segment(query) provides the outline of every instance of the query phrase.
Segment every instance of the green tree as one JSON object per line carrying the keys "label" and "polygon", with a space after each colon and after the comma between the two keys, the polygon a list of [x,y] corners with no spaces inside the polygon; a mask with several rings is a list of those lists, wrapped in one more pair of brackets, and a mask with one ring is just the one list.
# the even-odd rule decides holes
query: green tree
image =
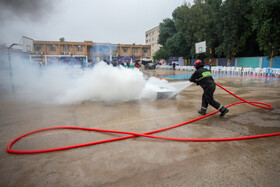
{"label": "green tree", "polygon": [[174,21],[176,29],[184,39],[184,44],[186,47],[186,49],[184,55],[181,55],[187,58],[191,58],[191,51],[194,38],[193,37],[193,31],[189,23],[190,22],[191,12],[191,6],[186,4],[181,5],[183,6],[178,7],[174,10],[172,14]]}
{"label": "green tree", "polygon": [[[205,10],[204,4],[205,5],[204,1],[196,1],[194,5],[191,7],[188,24],[188,31],[191,35],[187,38],[192,37],[190,43],[191,41],[191,49],[190,51],[192,58],[197,58],[198,56],[195,51],[195,43],[200,42],[206,40],[206,36],[205,35],[206,31],[205,22],[206,15],[204,14]],[[203,55],[203,57],[204,59],[204,55],[202,54],[199,56],[201,59],[202,57],[201,55]]]}
{"label": "green tree", "polygon": [[173,56],[178,57],[182,56],[184,57],[188,56],[186,55],[189,50],[189,46],[187,45],[185,40],[182,34],[178,32],[171,37],[167,39],[166,43],[166,47],[165,47],[172,57]]}
{"label": "green tree", "polygon": [[[160,33],[158,41],[169,54],[173,56],[183,56],[189,58],[199,58],[210,57],[209,48],[211,48],[214,57],[226,57],[228,61],[237,56],[258,56],[264,54],[271,57],[280,54],[280,0],[194,0],[194,5],[184,4],[176,8],[172,14],[173,19],[165,19],[160,25]],[[207,52],[202,54],[195,54],[195,43],[200,42],[206,40],[207,48]]]}
{"label": "green tree", "polygon": [[159,37],[158,42],[164,47],[159,51],[161,52],[164,50],[165,53],[163,54],[167,54],[171,56],[175,56],[177,57],[182,56],[186,56],[188,48],[188,47],[185,40],[183,36],[180,32],[178,32],[176,28],[175,23],[172,19],[168,18],[166,19],[164,19],[162,23],[160,23]]}
{"label": "green tree", "polygon": [[218,47],[216,48],[216,52],[220,55],[224,54],[228,60],[228,64],[238,53],[242,52],[245,48],[246,42],[251,33],[249,17],[248,11],[249,13],[250,8],[249,4],[250,0],[227,0],[221,5],[222,28],[222,32],[221,41]]}
{"label": "green tree", "polygon": [[[210,23],[208,23],[209,17],[209,12],[211,11],[207,5],[204,0],[198,0],[193,2],[196,3],[192,6],[190,6],[185,4],[175,9],[175,10],[172,15],[175,21],[175,24],[176,28],[181,34],[185,40],[186,45],[188,46],[188,50],[187,51],[188,55],[184,55],[184,56],[188,56],[190,58],[194,58],[198,56],[195,52],[195,43],[200,42],[206,40],[207,36],[207,31],[208,31],[212,30],[207,28],[209,27],[210,28]],[[201,54],[200,56],[204,58],[205,54]],[[212,33],[216,33],[216,30],[215,32]],[[210,39],[209,40],[211,43]]]}
{"label": "green tree", "polygon": [[[217,56],[215,52],[215,48],[216,48],[219,46],[220,42],[220,40],[219,40],[222,34],[221,29],[222,31],[221,16],[221,10],[222,0],[208,0],[207,2],[206,0],[204,11],[205,9],[204,15],[205,13],[205,39],[207,43],[207,55],[208,57]],[[210,47],[212,50],[212,55],[210,53]]]}
{"label": "green tree", "polygon": [[170,55],[169,54],[167,50],[163,47],[159,47],[161,48],[155,52],[153,58],[155,60],[168,59]]}
{"label": "green tree", "polygon": [[63,38],[62,36],[59,40],[60,42],[64,42],[65,40],[64,36]]}
{"label": "green tree", "polygon": [[256,31],[252,31],[252,33],[248,38],[245,45],[246,47],[246,48],[238,53],[239,58],[240,57],[257,56],[264,56],[264,53],[261,51],[260,51],[258,42],[256,40]]}
{"label": "green tree", "polygon": [[273,57],[280,54],[280,1],[278,0],[251,0],[251,6],[253,10],[253,11],[251,15],[252,27],[255,32],[256,30],[257,36],[257,41],[259,45],[261,51],[263,51],[265,55],[270,57],[270,67],[274,66],[273,65]]}
{"label": "green tree", "polygon": [[174,21],[172,20],[173,19],[167,18],[163,20],[164,21],[160,23],[160,27],[159,31],[158,42],[160,44],[164,47],[166,46],[166,42],[168,38],[172,37],[173,35],[177,33],[177,31],[175,27]]}

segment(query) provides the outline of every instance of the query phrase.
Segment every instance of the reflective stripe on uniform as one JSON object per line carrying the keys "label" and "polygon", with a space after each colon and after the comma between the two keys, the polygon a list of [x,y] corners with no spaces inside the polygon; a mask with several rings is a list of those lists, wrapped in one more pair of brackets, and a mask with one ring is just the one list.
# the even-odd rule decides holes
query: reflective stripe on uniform
{"label": "reflective stripe on uniform", "polygon": [[212,76],[210,71],[206,71],[202,73],[202,78],[201,76],[198,80],[197,78],[197,82],[207,77],[211,77]]}
{"label": "reflective stripe on uniform", "polygon": [[206,71],[202,73],[203,78],[204,77],[208,77],[211,76],[211,72],[210,71]]}

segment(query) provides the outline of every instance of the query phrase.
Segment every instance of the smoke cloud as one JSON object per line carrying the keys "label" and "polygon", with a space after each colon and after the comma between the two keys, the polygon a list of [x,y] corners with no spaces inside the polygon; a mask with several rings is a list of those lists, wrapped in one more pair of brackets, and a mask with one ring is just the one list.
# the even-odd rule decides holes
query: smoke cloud
{"label": "smoke cloud", "polygon": [[9,67],[2,69],[2,75],[0,83],[0,93],[4,93],[7,94],[11,88],[11,83],[13,83],[15,90],[15,95],[19,98],[27,101],[67,105],[78,104],[85,102],[98,102],[115,103],[131,101],[137,101],[143,99],[150,99],[155,100],[157,97],[157,92],[162,91],[172,92],[176,94],[191,84],[189,82],[173,83],[153,77],[148,78],[137,68],[114,67],[103,62],[99,62],[93,69],[89,68],[83,69],[79,66],[59,65],[50,65],[43,67],[39,67],[36,65],[32,65],[27,61],[25,62],[21,59],[12,58],[12,68],[13,76],[11,81],[9,77]]}
{"label": "smoke cloud", "polygon": [[0,3],[0,21],[2,21],[14,19],[26,19],[31,20],[35,22],[40,20],[54,10],[54,0],[1,0]]}

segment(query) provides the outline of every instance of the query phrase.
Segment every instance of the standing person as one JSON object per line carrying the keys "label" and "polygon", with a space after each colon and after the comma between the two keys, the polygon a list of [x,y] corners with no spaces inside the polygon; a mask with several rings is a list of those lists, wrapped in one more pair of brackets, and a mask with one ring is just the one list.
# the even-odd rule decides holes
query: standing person
{"label": "standing person", "polygon": [[209,104],[221,112],[220,116],[224,116],[229,110],[225,107],[221,105],[221,104],[214,100],[213,95],[216,87],[215,82],[212,76],[210,71],[208,69],[204,68],[204,64],[201,60],[197,60],[194,64],[194,66],[196,69],[196,70],[192,75],[190,79],[190,82],[193,82],[201,86],[204,91],[203,95],[202,96],[202,102],[201,109],[197,112],[203,115],[206,115],[206,112],[208,105]]}
{"label": "standing person", "polygon": [[139,68],[139,63],[137,62],[139,61],[135,62],[135,67],[138,68]]}
{"label": "standing person", "polygon": [[173,70],[175,70],[176,64],[175,62],[172,62]]}

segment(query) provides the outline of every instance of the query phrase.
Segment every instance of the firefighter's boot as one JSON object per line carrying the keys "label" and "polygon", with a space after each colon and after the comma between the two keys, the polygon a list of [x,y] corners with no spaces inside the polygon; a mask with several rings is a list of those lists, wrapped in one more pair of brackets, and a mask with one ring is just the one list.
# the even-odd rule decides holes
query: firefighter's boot
{"label": "firefighter's boot", "polygon": [[224,116],[225,114],[229,112],[229,111],[226,107],[222,106],[222,107],[219,111],[221,112],[220,116]]}
{"label": "firefighter's boot", "polygon": [[202,115],[206,115],[206,108],[202,107],[199,111],[198,109],[198,113]]}

